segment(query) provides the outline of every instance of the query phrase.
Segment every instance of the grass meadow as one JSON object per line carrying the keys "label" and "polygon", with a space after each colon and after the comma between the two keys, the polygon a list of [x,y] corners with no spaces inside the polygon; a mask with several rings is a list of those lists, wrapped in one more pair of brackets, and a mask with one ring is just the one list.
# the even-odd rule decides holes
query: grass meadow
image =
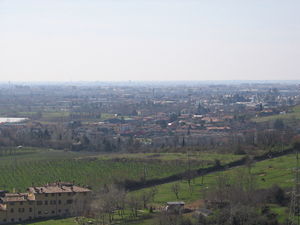
{"label": "grass meadow", "polygon": [[[33,183],[36,185],[40,185],[58,180],[74,181],[77,183],[90,185],[95,189],[102,184],[115,181],[113,179],[129,179],[138,180],[145,175],[145,170],[148,179],[162,177],[171,175],[175,173],[184,172],[187,168],[187,164],[188,158],[192,163],[192,168],[198,168],[202,166],[204,161],[206,166],[211,165],[215,159],[219,159],[223,163],[238,159],[241,156],[231,155],[225,155],[214,153],[192,153],[188,155],[181,153],[144,153],[131,155],[131,154],[86,154],[45,149],[24,148],[23,149],[11,152],[7,150],[5,155],[0,155],[0,167],[2,174],[0,177],[0,189],[18,190],[22,191]],[[236,167],[223,172],[218,172],[193,179],[190,188],[186,180],[179,181],[156,186],[157,192],[154,199],[153,206],[162,206],[168,201],[182,200],[188,204],[192,204],[206,195],[208,190],[212,189],[215,185],[218,176],[238,177],[242,170],[247,170],[250,168],[240,167]],[[294,183],[294,170],[296,166],[296,159],[294,154],[289,155],[267,160],[261,162],[253,163],[251,167],[251,173],[255,175],[258,188],[268,188],[275,184],[284,187],[292,187]],[[76,224],[74,217],[65,219],[52,220],[30,223],[36,225],[63,225]],[[270,207],[274,212],[278,213],[280,221],[285,221],[287,207],[280,207],[275,205]],[[153,219],[142,219],[128,224],[145,225],[153,224]],[[178,183],[180,187],[179,194],[179,199],[177,199],[171,188],[174,183]],[[139,195],[150,190],[150,188],[146,188],[141,190],[129,193]]]}
{"label": "grass meadow", "polygon": [[105,154],[79,153],[48,149],[22,148],[24,149],[2,149],[0,156],[0,168],[1,172],[0,181],[0,189],[23,191],[29,186],[33,185],[41,185],[59,180],[73,182],[83,185],[88,185],[95,189],[99,188],[101,185],[127,179],[137,181],[144,179],[150,179],[166,177],[178,173],[185,172],[188,168],[195,169],[212,165],[215,159],[219,159],[223,163],[238,159],[240,156],[211,153],[205,153],[194,155],[189,155],[177,153],[151,154]]}

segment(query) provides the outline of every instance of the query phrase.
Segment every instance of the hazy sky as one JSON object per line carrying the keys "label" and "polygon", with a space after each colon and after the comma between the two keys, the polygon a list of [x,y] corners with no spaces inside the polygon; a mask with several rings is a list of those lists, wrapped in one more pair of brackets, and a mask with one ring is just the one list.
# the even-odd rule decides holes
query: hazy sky
{"label": "hazy sky", "polygon": [[95,80],[103,81],[128,80],[219,80],[300,79],[300,0],[294,0],[146,0],[0,0],[0,81],[46,81],[62,81]]}

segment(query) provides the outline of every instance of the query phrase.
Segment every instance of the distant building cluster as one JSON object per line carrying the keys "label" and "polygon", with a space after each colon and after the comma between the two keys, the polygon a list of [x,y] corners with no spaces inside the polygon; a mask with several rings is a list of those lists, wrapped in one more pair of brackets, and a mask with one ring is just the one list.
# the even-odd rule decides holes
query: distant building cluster
{"label": "distant building cluster", "polygon": [[136,151],[140,148],[159,148],[189,146],[202,146],[209,148],[219,145],[226,145],[231,146],[239,137],[239,142],[252,139],[255,145],[264,142],[249,136],[258,136],[257,131],[271,132],[256,124],[258,118],[268,116],[280,116],[293,113],[293,107],[300,104],[300,85],[296,83],[255,83],[222,84],[186,84],[182,83],[165,85],[152,84],[132,86],[112,85],[104,84],[97,86],[76,85],[72,86],[67,85],[23,86],[17,85],[9,87],[2,85],[0,103],[0,108],[6,109],[0,114],[0,146],[24,146],[47,147],[58,149],[69,149],[73,151],[100,151],[104,152],[127,151]]}

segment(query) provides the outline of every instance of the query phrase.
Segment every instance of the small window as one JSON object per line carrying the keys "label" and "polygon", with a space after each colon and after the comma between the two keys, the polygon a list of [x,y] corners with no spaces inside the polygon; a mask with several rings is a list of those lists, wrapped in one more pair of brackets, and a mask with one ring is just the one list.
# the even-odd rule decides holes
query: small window
{"label": "small window", "polygon": [[61,200],[58,200],[58,204],[61,204]]}
{"label": "small window", "polygon": [[55,205],[56,204],[56,200],[53,200],[53,204]]}
{"label": "small window", "polygon": [[13,219],[12,217],[11,222],[14,222],[14,218]]}
{"label": "small window", "polygon": [[20,205],[23,205],[23,202],[20,202]]}
{"label": "small window", "polygon": [[3,222],[7,222],[7,219],[3,219]]}
{"label": "small window", "polygon": [[42,214],[41,213],[41,211],[38,211],[38,215]]}
{"label": "small window", "polygon": [[18,212],[25,212],[25,208],[20,208],[19,207]]}
{"label": "small window", "polygon": [[52,211],[52,214],[55,214],[55,211]]}
{"label": "small window", "polygon": [[48,197],[48,194],[45,194],[45,197]]}
{"label": "small window", "polygon": [[69,192],[68,195],[69,196],[72,194]]}
{"label": "small window", "polygon": [[66,203],[68,204],[72,204],[73,202],[73,200],[67,200]]}
{"label": "small window", "polygon": [[60,193],[57,195],[61,196],[61,193]]}
{"label": "small window", "polygon": [[46,199],[44,203],[46,205],[48,205],[48,201]]}
{"label": "small window", "polygon": [[54,192],[53,194],[52,192],[51,196],[55,196]]}
{"label": "small window", "polygon": [[14,202],[11,202],[8,204],[13,205],[14,205]]}
{"label": "small window", "polygon": [[32,212],[32,208],[29,208],[29,212]]}
{"label": "small window", "polygon": [[12,207],[10,211],[12,214],[14,211],[14,209]]}
{"label": "small window", "polygon": [[37,201],[37,205],[42,205],[44,203],[41,201]]}
{"label": "small window", "polygon": [[17,220],[22,221],[22,219],[20,218]]}
{"label": "small window", "polygon": [[61,210],[59,208],[58,213],[61,213]]}

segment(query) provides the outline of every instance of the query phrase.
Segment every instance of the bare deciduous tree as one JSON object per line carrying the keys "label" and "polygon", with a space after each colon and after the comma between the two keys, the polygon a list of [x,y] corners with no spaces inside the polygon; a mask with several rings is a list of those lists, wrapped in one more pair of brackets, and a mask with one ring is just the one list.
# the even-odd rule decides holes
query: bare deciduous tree
{"label": "bare deciduous tree", "polygon": [[171,187],[171,189],[175,195],[178,200],[179,198],[179,193],[181,188],[179,183],[174,183]]}
{"label": "bare deciduous tree", "polygon": [[138,215],[138,209],[142,208],[141,207],[141,201],[139,197],[134,195],[132,195],[127,198],[127,204],[131,211],[131,213],[132,217],[136,218]]}
{"label": "bare deciduous tree", "polygon": [[123,216],[124,214],[125,203],[126,193],[123,189],[119,188],[114,185],[105,185],[95,197],[93,202],[92,203],[92,208],[94,213],[96,217],[96,221],[98,221],[98,224],[110,224],[113,222],[114,218],[115,211],[120,211],[118,215]]}

